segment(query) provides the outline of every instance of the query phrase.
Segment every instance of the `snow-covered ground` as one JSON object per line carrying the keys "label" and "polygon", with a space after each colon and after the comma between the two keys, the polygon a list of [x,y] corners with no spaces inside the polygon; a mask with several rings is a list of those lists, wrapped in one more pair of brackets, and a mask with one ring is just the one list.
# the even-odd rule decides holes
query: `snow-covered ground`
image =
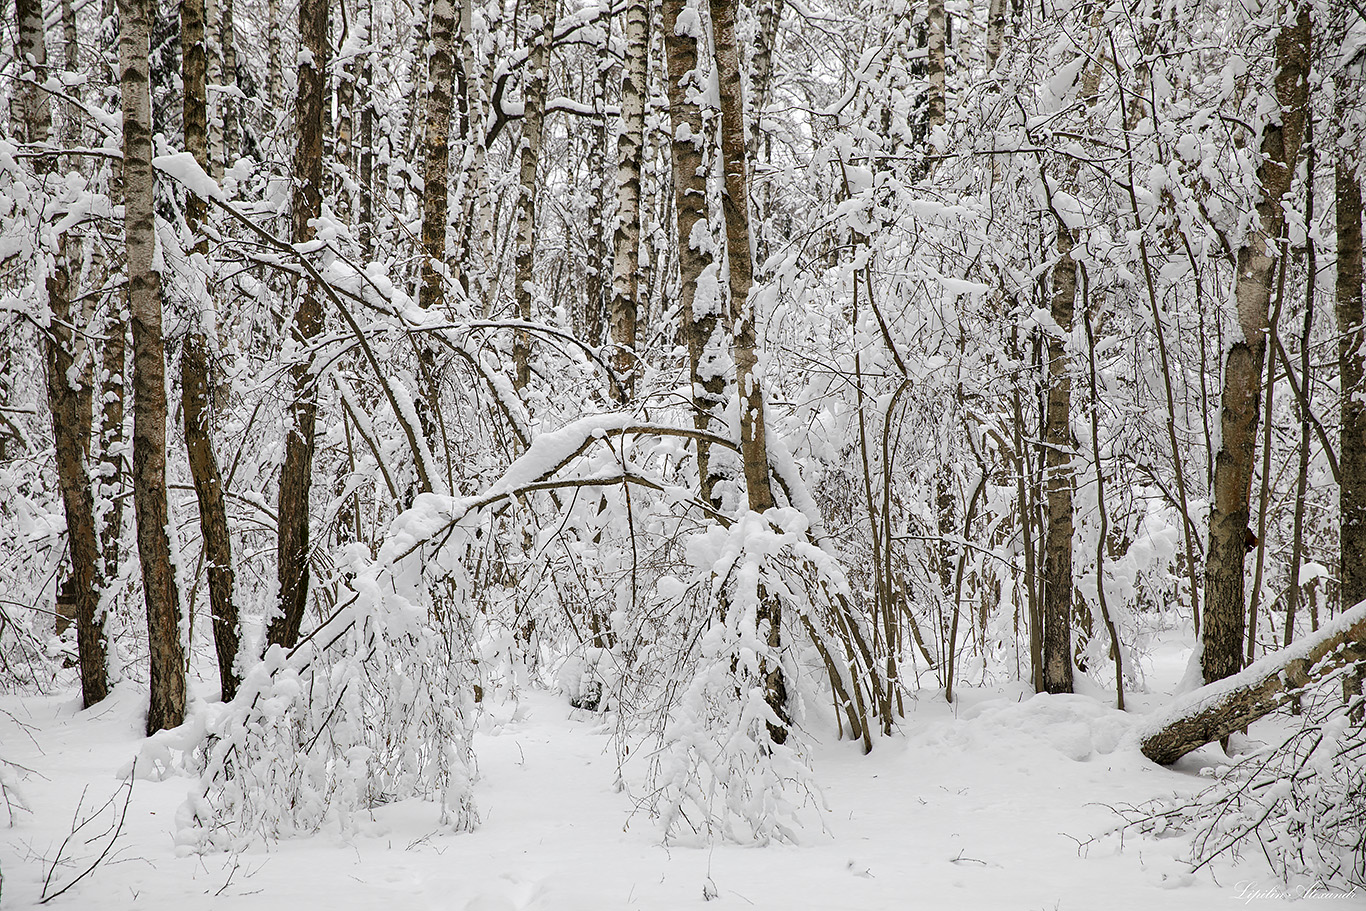
{"label": "snow-covered ground", "polygon": [[[663,909],[711,907],[794,909],[1210,909],[1281,891],[1266,869],[1249,860],[1191,876],[1180,861],[1187,840],[1106,836],[1118,819],[1110,808],[1199,787],[1198,768],[1218,755],[1208,747],[1169,770],[1148,763],[1125,738],[1137,716],[1168,701],[1189,650],[1170,642],[1151,652],[1153,692],[1132,697],[1130,714],[1116,712],[1103,695],[1031,696],[1021,687],[964,690],[956,708],[928,690],[909,704],[901,736],[877,741],[870,757],[848,742],[822,744],[815,753],[815,770],[829,808],[797,845],[665,847],[655,826],[615,784],[617,764],[613,741],[601,718],[571,709],[561,695],[526,691],[518,703],[494,707],[475,743],[481,776],[476,792],[483,825],[471,835],[437,833],[435,807],[412,801],[377,808],[363,834],[347,840],[325,833],[241,855],[175,856],[175,814],[194,780],[135,781],[122,830],[103,864],[46,907],[104,909],[377,909],[381,911],[547,909]],[[78,876],[105,848],[125,802],[119,773],[139,751],[145,699],[140,689],[123,684],[104,704],[80,713],[76,697],[0,697],[0,756],[29,770],[18,785],[32,812],[16,811],[13,827],[0,828],[3,909],[35,908],[51,872],[51,893]],[[75,819],[90,815],[113,796],[113,802],[62,848]],[[1363,895],[1333,905],[1366,904]]]}

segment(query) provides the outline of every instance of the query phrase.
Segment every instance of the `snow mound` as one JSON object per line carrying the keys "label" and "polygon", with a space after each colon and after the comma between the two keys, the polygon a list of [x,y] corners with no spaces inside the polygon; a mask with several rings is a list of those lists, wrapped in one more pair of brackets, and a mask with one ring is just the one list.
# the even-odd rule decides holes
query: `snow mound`
{"label": "snow mound", "polygon": [[989,700],[964,709],[955,727],[955,733],[965,747],[1015,751],[1023,749],[1037,750],[1040,745],[1078,762],[1114,752],[1134,723],[1134,718],[1088,696],[1038,694],[1019,702],[1002,699]]}

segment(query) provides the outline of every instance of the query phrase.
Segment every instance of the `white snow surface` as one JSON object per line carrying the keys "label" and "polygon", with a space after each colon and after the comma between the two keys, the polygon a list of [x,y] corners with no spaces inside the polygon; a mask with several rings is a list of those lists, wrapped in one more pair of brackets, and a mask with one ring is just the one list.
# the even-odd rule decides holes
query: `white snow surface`
{"label": "white snow surface", "polygon": [[[1227,906],[1245,888],[1276,889],[1268,871],[1249,862],[1191,876],[1181,861],[1185,837],[1155,839],[1106,835],[1118,819],[1108,807],[1200,789],[1201,750],[1171,770],[1148,763],[1128,744],[1136,720],[1171,699],[1163,693],[1130,695],[1131,714],[1114,711],[1108,695],[1033,696],[1017,683],[994,688],[965,688],[955,708],[931,689],[910,700],[901,730],[864,756],[854,742],[828,740],[816,748],[812,764],[829,809],[790,846],[665,847],[652,820],[635,810],[630,792],[641,784],[627,774],[627,792],[618,791],[611,719],[571,709],[563,695],[528,687],[519,701],[488,704],[474,743],[481,776],[474,786],[483,824],[471,835],[440,832],[435,805],[415,800],[376,807],[358,835],[346,840],[328,830],[240,855],[177,856],[173,841],[176,812],[195,780],[186,774],[135,780],[122,832],[105,862],[47,907],[186,911],[198,909],[412,909],[552,911],[701,908],[708,891],[721,908],[814,909],[1207,909]],[[103,704],[81,712],[76,691],[49,697],[0,695],[0,756],[33,772],[11,775],[31,811],[14,810],[14,826],[0,829],[3,909],[35,908],[53,860],[62,851],[51,891],[73,880],[102,850],[108,838],[64,842],[80,804],[82,817],[115,795],[119,798],[89,830],[98,836],[122,806],[121,776],[141,749],[146,698],[141,685],[125,680]],[[1189,641],[1159,650],[1149,680],[1176,681]],[[214,685],[200,682],[194,693],[212,698]]]}

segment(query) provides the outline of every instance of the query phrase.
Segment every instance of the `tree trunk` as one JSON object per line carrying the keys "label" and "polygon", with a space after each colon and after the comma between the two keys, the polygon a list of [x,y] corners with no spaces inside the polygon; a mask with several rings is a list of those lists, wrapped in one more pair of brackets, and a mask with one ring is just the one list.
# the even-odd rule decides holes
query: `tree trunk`
{"label": "tree trunk", "polygon": [[203,169],[218,182],[222,180],[225,154],[222,111],[223,101],[223,62],[221,42],[221,20],[218,0],[202,0],[205,64],[205,88],[208,146],[208,166]]}
{"label": "tree trunk", "polygon": [[[219,465],[211,434],[209,344],[201,312],[214,306],[207,287],[211,275],[207,238],[201,233],[207,203],[193,193],[186,198],[185,219],[192,236],[189,314],[190,327],[183,346],[181,362],[181,403],[185,441],[199,509],[199,525],[208,578],[213,634],[218,658],[222,700],[233,699],[240,681],[235,667],[239,638],[230,537]],[[184,133],[186,149],[206,171],[208,162],[205,69],[205,25],[203,0],[180,0]]]}
{"label": "tree trunk", "polygon": [[176,727],[183,721],[186,697],[184,633],[176,581],[171,563],[166,486],[166,424],[167,412],[160,276],[153,268],[155,243],[149,41],[153,10],[150,0],[120,0],[120,48],[124,162],[123,169],[126,253],[133,342],[133,495],[150,646],[150,702],[146,732]]}
{"label": "tree trunk", "polygon": [[[740,58],[736,38],[736,0],[710,0],[721,119],[721,143],[725,175],[724,206],[734,354],[740,409],[741,456],[744,469],[749,509],[760,514],[775,506],[769,475],[762,375],[758,369],[754,303],[751,293],[753,277],[748,210],[748,181]],[[767,728],[774,743],[786,742],[788,722],[786,683],[780,665],[765,669],[766,703],[780,722]],[[781,602],[762,591],[757,621],[775,655],[781,647]]]}
{"label": "tree trunk", "polygon": [[[705,74],[699,67],[697,35],[685,28],[680,35],[677,21],[687,8],[687,0],[664,0],[661,8],[667,68],[667,86],[673,138],[671,148],[675,203],[674,207],[679,251],[679,305],[688,349],[695,425],[699,431],[709,431],[725,405],[725,377],[717,362],[725,344],[724,324],[720,319],[722,302],[714,290],[697,300],[698,280],[709,270],[716,270],[708,227],[703,123],[696,97],[706,90]],[[715,483],[709,443],[700,439],[696,442],[700,491],[705,502],[715,503]],[[715,281],[706,283],[707,289],[716,289]]]}
{"label": "tree trunk", "polygon": [[603,343],[604,325],[609,303],[611,264],[607,241],[606,217],[610,210],[610,179],[605,154],[608,147],[607,84],[609,69],[607,44],[605,40],[600,53],[594,85],[594,106],[597,117],[587,161],[587,173],[592,189],[593,206],[589,216],[588,262],[586,266],[586,296],[584,320],[584,337],[588,344],[597,346]]}
{"label": "tree trunk", "polygon": [[[72,384],[81,382],[73,358],[74,345],[66,245],[61,234],[50,251],[44,250],[37,261],[45,272],[44,283],[50,317],[46,342],[47,394],[52,417],[58,481],[67,521],[68,554],[72,573],[63,587],[70,592],[77,629],[78,660],[81,674],[83,707],[88,708],[108,695],[103,624],[99,612],[102,578],[91,481],[87,473],[88,437],[91,423],[89,395]],[[18,48],[20,59],[32,65],[39,82],[47,77],[46,37],[42,6],[38,0],[17,0]],[[49,94],[25,84],[18,93],[16,114],[23,112],[15,130],[36,146],[49,142],[52,124]],[[34,170],[41,179],[50,179],[57,173],[56,155],[43,155],[34,159]]]}
{"label": "tree trunk", "polygon": [[[306,349],[323,328],[322,310],[317,291],[302,279],[296,289],[298,303],[289,331],[294,354],[288,375],[289,430],[281,473],[278,507],[277,566],[280,604],[268,630],[268,643],[289,648],[297,642],[308,599],[309,577],[309,494],[314,456],[317,409],[317,386],[311,371],[312,356]],[[294,178],[291,236],[296,245],[313,239],[316,229],[310,224],[321,212],[322,149],[325,77],[330,49],[327,40],[328,0],[300,0],[299,21],[301,47],[296,105],[296,145],[293,164]]]}
{"label": "tree trunk", "polygon": [[269,110],[273,112],[279,112],[284,104],[284,93],[281,56],[283,40],[279,6],[279,0],[267,0],[267,52],[268,56],[267,71]]}
{"label": "tree trunk", "polygon": [[1258,224],[1238,253],[1235,297],[1241,335],[1227,349],[1221,402],[1221,444],[1217,455],[1205,577],[1205,601],[1201,664],[1206,684],[1238,672],[1242,665],[1245,620],[1244,561],[1250,508],[1249,499],[1273,275],[1277,248],[1283,249],[1284,216],[1281,203],[1290,186],[1303,136],[1308,73],[1309,3],[1295,0],[1295,25],[1283,27],[1276,38],[1275,89],[1281,121],[1266,124],[1262,137],[1262,163],[1259,169]]}
{"label": "tree trunk", "polygon": [[220,0],[219,40],[221,49],[222,65],[221,88],[219,98],[219,106],[222,134],[222,160],[220,166],[226,168],[235,164],[240,146],[240,126],[238,120],[238,103],[237,62],[234,19],[235,13],[233,0]]}
{"label": "tree trunk", "polygon": [[1051,693],[1069,693],[1073,691],[1071,628],[1074,590],[1072,567],[1073,508],[1072,439],[1070,424],[1070,398],[1071,384],[1065,338],[1071,334],[1077,285],[1076,266],[1072,254],[1074,240],[1071,232],[1060,220],[1057,232],[1059,259],[1053,270],[1051,315],[1064,337],[1050,333],[1048,341],[1048,386],[1045,424],[1047,523],[1045,534],[1043,621],[1043,682],[1045,691]]}
{"label": "tree trunk", "polygon": [[1147,758],[1161,764],[1170,764],[1200,746],[1224,738],[1290,702],[1296,690],[1348,664],[1366,660],[1366,603],[1361,603],[1334,619],[1318,632],[1278,652],[1268,654],[1232,678],[1188,693],[1163,715],[1145,724],[1140,733],[1140,749]]}
{"label": "tree trunk", "polygon": [[930,133],[938,126],[943,126],[946,116],[945,73],[946,41],[946,17],[944,0],[928,0],[927,27],[928,60],[926,74],[929,86],[926,108],[926,122]]}
{"label": "tree trunk", "polygon": [[617,217],[615,229],[610,327],[615,350],[612,363],[621,380],[621,394],[628,399],[633,395],[639,372],[637,346],[641,212],[640,203],[644,129],[644,115],[649,49],[647,4],[642,0],[634,0],[626,7],[623,39],[627,51],[621,87],[621,109],[622,123],[617,145]]}
{"label": "tree trunk", "polygon": [[[517,204],[517,224],[518,234],[515,255],[516,278],[514,291],[518,318],[528,322],[533,318],[534,256],[536,233],[536,180],[541,151],[545,99],[548,79],[549,49],[554,27],[555,0],[539,0],[529,26],[533,36],[525,73],[524,105],[520,151],[520,183]],[[524,389],[530,382],[530,333],[518,328],[514,338],[515,387]]]}
{"label": "tree trunk", "polygon": [[358,203],[359,216],[358,241],[362,263],[368,263],[373,255],[374,104],[373,91],[373,43],[375,39],[374,18],[374,0],[365,0],[367,18],[366,39],[365,43],[367,47],[360,67],[359,96],[362,100],[361,105],[359,129],[358,182],[359,186]]}
{"label": "tree trunk", "polygon": [[[1359,148],[1337,144],[1335,167],[1335,210],[1337,243],[1335,303],[1338,328],[1338,355],[1340,374],[1340,555],[1339,560],[1341,604],[1354,604],[1366,599],[1366,407],[1361,398],[1366,367],[1362,352],[1366,339],[1363,327],[1362,191],[1357,171]],[[1338,88],[1338,123],[1344,123],[1350,100],[1356,97],[1348,92],[1350,83]],[[1308,394],[1307,378],[1303,387]]]}
{"label": "tree trunk", "polygon": [[994,70],[1003,46],[1005,32],[1007,0],[990,0],[988,12],[986,39],[986,62],[989,70]]}
{"label": "tree trunk", "polygon": [[424,144],[424,181],[422,235],[423,255],[419,304],[424,309],[441,306],[444,300],[444,285],[447,269],[445,252],[448,205],[448,176],[450,121],[454,83],[454,59],[455,11],[452,0],[433,0],[428,63],[428,84]]}

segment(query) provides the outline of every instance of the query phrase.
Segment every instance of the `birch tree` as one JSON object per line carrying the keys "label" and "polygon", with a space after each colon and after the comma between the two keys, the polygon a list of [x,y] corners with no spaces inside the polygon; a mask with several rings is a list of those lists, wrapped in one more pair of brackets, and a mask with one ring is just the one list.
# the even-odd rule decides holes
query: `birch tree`
{"label": "birch tree", "polygon": [[628,398],[633,394],[639,369],[640,354],[637,350],[638,309],[640,302],[639,278],[641,219],[641,173],[644,149],[644,120],[649,49],[647,4],[642,0],[633,0],[625,9],[623,34],[626,56],[621,85],[621,125],[617,143],[617,219],[615,228],[610,326],[615,350],[613,363],[622,380],[622,392]]}
{"label": "birch tree", "polygon": [[[721,147],[725,177],[723,200],[734,361],[740,410],[740,445],[749,511],[762,514],[775,505],[769,474],[763,375],[759,361],[753,294],[753,269],[748,207],[748,168],[743,111],[743,82],[736,34],[737,2],[733,0],[710,0],[714,53],[719,91]],[[787,737],[787,689],[781,666],[766,667],[765,698],[779,724],[769,724],[769,734],[775,743],[784,743]],[[781,646],[781,604],[774,596],[761,594],[757,619],[775,655]]]}
{"label": "birch tree", "polygon": [[[290,647],[297,641],[309,596],[310,513],[309,501],[315,446],[318,389],[311,368],[310,342],[322,331],[323,319],[319,290],[302,278],[295,287],[296,309],[288,329],[288,341],[293,359],[287,378],[288,426],[278,499],[277,569],[279,586],[279,608],[268,629],[268,643]],[[316,233],[315,219],[321,214],[322,154],[325,78],[330,47],[327,40],[328,0],[301,0],[299,7],[300,46],[295,117],[297,137],[293,162],[294,189],[292,198],[291,239],[296,244],[308,243]]]}
{"label": "birch tree", "polygon": [[[518,317],[525,322],[533,318],[534,258],[536,238],[536,212],[537,174],[540,161],[551,40],[554,32],[555,0],[538,0],[528,25],[532,38],[525,71],[524,108],[520,146],[520,179],[517,202],[517,239],[515,257],[515,296]],[[520,389],[530,383],[530,334],[524,329],[517,329],[514,342],[515,386]]]}
{"label": "birch tree", "polygon": [[153,11],[150,0],[120,0],[120,54],[123,130],[124,225],[133,347],[133,496],[150,647],[150,705],[147,720],[147,733],[178,726],[183,721],[186,699],[183,621],[171,559],[166,481],[166,432],[167,407],[160,275],[154,268],[156,238],[155,231],[149,50]]}
{"label": "birch tree", "polygon": [[[725,404],[725,378],[720,356],[726,342],[712,245],[708,226],[703,124],[698,99],[705,89],[705,72],[699,65],[698,43],[702,33],[699,11],[685,0],[662,0],[662,17],[667,70],[667,87],[672,129],[672,160],[676,230],[679,261],[679,305],[688,349],[694,425],[699,431],[711,431]],[[709,442],[700,438],[696,444],[699,481],[703,500],[716,502],[714,469]]]}
{"label": "birch tree", "polygon": [[1242,666],[1246,615],[1244,567],[1250,512],[1250,494],[1273,280],[1278,257],[1286,255],[1284,200],[1289,191],[1303,137],[1309,73],[1310,7],[1308,2],[1293,0],[1284,6],[1275,36],[1274,109],[1260,133],[1261,162],[1257,170],[1256,221],[1238,252],[1235,297],[1238,334],[1224,352],[1220,445],[1216,458],[1205,577],[1205,600],[1201,661],[1204,680],[1208,683],[1236,673]]}
{"label": "birch tree", "polygon": [[[91,401],[85,372],[75,361],[76,346],[70,291],[71,280],[65,234],[57,234],[40,248],[38,262],[49,316],[46,346],[47,399],[52,418],[59,487],[67,523],[68,556],[72,571],[67,583],[74,605],[83,707],[88,707],[103,699],[108,693],[103,619],[99,611],[103,580],[95,518],[95,508],[87,462],[91,421]],[[40,0],[17,0],[18,52],[35,80],[42,81],[48,76],[46,29]],[[39,149],[50,143],[52,122],[49,94],[30,82],[20,92],[18,132]],[[57,177],[57,155],[49,151],[35,158],[35,177],[45,184]],[[38,212],[45,222],[49,214],[46,204]]]}
{"label": "birch tree", "polygon": [[[181,362],[181,408],[188,459],[199,509],[199,524],[209,589],[211,620],[220,673],[221,697],[226,702],[234,697],[239,681],[236,665],[239,638],[231,543],[220,468],[212,435],[210,360],[212,346],[205,323],[214,306],[209,290],[211,270],[207,238],[203,233],[206,203],[195,194],[188,194],[185,205],[186,220],[193,244],[190,253],[191,271],[187,277],[189,329],[183,344]],[[204,6],[202,0],[181,0],[180,9],[183,93],[183,124],[185,147],[207,173],[209,161],[207,121]]]}

